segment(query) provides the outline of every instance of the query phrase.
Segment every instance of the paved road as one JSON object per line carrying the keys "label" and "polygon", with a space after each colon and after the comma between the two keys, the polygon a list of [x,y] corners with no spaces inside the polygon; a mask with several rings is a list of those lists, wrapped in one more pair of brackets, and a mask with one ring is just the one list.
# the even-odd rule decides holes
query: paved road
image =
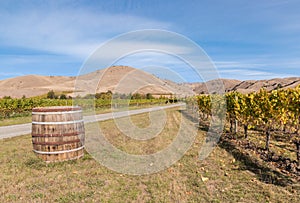
{"label": "paved road", "polygon": [[[84,116],[84,122],[87,123],[102,121],[108,120],[114,118],[119,118],[128,116],[133,115],[150,112],[152,111],[156,111],[164,109],[177,107],[186,105],[184,104],[173,104],[171,105],[159,107],[152,107],[150,108],[133,110],[120,112],[102,114],[89,116]],[[26,123],[28,124],[24,124],[8,126],[0,127],[0,139],[14,137],[27,134],[31,134],[31,123]]]}

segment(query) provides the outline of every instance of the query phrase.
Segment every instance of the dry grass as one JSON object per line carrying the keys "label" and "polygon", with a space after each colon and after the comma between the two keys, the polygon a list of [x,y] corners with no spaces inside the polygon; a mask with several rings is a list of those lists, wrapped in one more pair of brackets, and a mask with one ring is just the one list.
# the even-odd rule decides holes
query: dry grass
{"label": "dry grass", "polygon": [[0,127],[3,126],[15,125],[20,124],[30,123],[32,121],[31,116],[25,116],[23,117],[19,117],[4,119],[0,119]]}
{"label": "dry grass", "polygon": [[[153,138],[148,140],[138,140],[131,138],[123,133],[119,130],[117,125],[115,124],[113,120],[108,120],[110,121],[100,123],[101,130],[110,143],[125,152],[132,154],[151,154],[156,152],[162,150],[170,144],[171,144],[174,138],[177,134],[179,127],[179,122],[172,122],[175,116],[180,117],[180,112],[169,111],[168,116],[173,117],[168,120],[165,125],[161,133]],[[146,129],[151,123],[149,116],[149,112],[144,114],[138,115],[131,117],[130,121],[136,126],[141,129]],[[119,118],[120,122],[122,122],[122,120],[127,118]]]}
{"label": "dry grass", "polygon": [[[293,142],[294,139],[298,136],[292,133],[285,133],[278,131],[271,131],[269,149],[277,154],[287,158],[290,158],[291,160],[295,160],[297,159],[296,152],[296,146]],[[261,131],[251,130],[248,131],[248,136],[247,140],[248,140],[253,143],[259,148],[260,148],[264,149],[266,144],[266,137],[265,132]],[[244,140],[244,134],[243,130],[241,126],[239,126],[237,135],[234,135],[239,140]],[[226,127],[228,133],[229,131],[229,125],[227,123]]]}
{"label": "dry grass", "polygon": [[[87,154],[80,160],[61,163],[46,164],[41,161],[32,153],[31,136],[27,135],[9,139],[0,140],[0,166],[1,170],[0,183],[0,202],[300,202],[300,190],[292,186],[284,187],[264,183],[258,180],[256,175],[244,169],[243,164],[235,159],[229,152],[222,148],[216,147],[209,157],[203,161],[198,160],[198,153],[205,136],[205,131],[199,131],[196,141],[191,148],[180,161],[168,169],[155,174],[140,176],[123,175],[109,170],[98,163]],[[102,127],[107,127],[106,135],[117,147],[136,153],[148,153],[150,147],[154,150],[161,149],[174,138],[172,131],[176,131],[177,122],[181,116],[178,111],[170,110],[166,129],[156,138],[147,142],[140,142],[132,140],[121,135],[118,129],[112,121],[101,122]],[[141,126],[147,126],[147,114],[132,117],[134,123]]]}
{"label": "dry grass", "polygon": [[[296,160],[296,146],[293,142],[293,139],[290,138],[290,135],[284,134],[280,132],[271,132],[270,143],[269,147],[271,151],[275,152],[275,153],[284,157],[289,158],[292,160]],[[258,147],[265,148],[265,141],[266,137],[264,133],[265,132],[258,132],[252,131],[249,136],[249,141],[255,143]]]}

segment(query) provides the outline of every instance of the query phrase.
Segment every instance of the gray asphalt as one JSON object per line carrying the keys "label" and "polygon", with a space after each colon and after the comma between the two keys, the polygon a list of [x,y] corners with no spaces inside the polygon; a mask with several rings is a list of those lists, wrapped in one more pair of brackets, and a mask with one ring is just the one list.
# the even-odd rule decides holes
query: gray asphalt
{"label": "gray asphalt", "polygon": [[[84,116],[84,121],[85,123],[89,123],[108,120],[115,118],[119,118],[128,116],[133,115],[145,113],[153,111],[156,111],[171,108],[183,106],[186,104],[171,104],[173,105],[154,107],[142,109],[132,110],[120,112],[109,113],[96,115],[88,116]],[[28,124],[24,124],[8,126],[0,127],[0,139],[9,138],[29,134],[31,134],[31,128],[32,124],[30,123],[26,123]]]}

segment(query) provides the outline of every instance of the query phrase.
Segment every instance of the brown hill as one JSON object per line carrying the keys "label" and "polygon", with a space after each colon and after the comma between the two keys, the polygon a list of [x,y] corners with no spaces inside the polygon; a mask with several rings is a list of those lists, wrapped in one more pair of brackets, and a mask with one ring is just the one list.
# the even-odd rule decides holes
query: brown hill
{"label": "brown hill", "polygon": [[[288,88],[293,88],[299,85],[300,85],[300,77],[291,77],[289,78],[278,78],[267,80],[249,80],[243,81],[228,79],[218,79],[223,82],[224,86],[226,92],[237,91],[243,93],[247,93],[259,91],[262,87],[269,91],[279,88],[287,89]],[[206,85],[208,84],[213,86],[215,80],[211,80],[213,81],[209,81],[206,83],[201,83],[185,84],[190,87],[191,87],[196,94],[200,94],[203,93],[207,94],[208,92]]]}
{"label": "brown hill", "polygon": [[149,93],[156,95],[165,95],[174,94],[188,96],[195,94],[190,90],[188,91],[177,84],[161,80],[153,75],[131,67],[125,66],[114,66],[77,77],[49,76],[29,75],[0,81],[0,98],[6,96],[10,96],[14,98],[19,98],[23,96],[30,97],[45,94],[51,90],[58,92],[75,92],[69,95],[76,97],[77,95],[84,96],[88,94],[94,94],[98,92],[106,92],[109,90],[113,92],[126,93],[126,94],[139,92],[144,94]]}
{"label": "brown hill", "polygon": [[68,91],[72,89],[72,85],[67,83],[74,81],[74,77],[52,76],[26,75],[28,76],[23,76],[4,80],[0,81],[0,97],[9,96],[13,97],[14,98],[19,98],[23,96],[24,94],[27,98],[28,97],[36,96],[44,94],[51,90],[58,91]]}
{"label": "brown hill", "polygon": [[[207,94],[208,92],[207,87],[208,85],[212,87],[213,87],[216,80],[212,80],[205,83],[190,83],[184,84],[187,86],[191,88],[196,94],[200,94],[202,93]],[[227,91],[233,88],[237,85],[241,83],[241,81],[232,79],[219,79],[224,85],[225,91]]]}
{"label": "brown hill", "polygon": [[[100,92],[106,92],[109,90],[115,93],[126,93],[126,94],[139,92],[144,94],[149,93],[158,96],[163,95],[167,96],[173,94],[177,95],[178,97],[191,96],[195,94],[208,93],[207,87],[208,85],[213,86],[216,84],[216,80],[209,81],[206,83],[190,83],[180,84],[167,80],[162,80],[153,75],[138,69],[126,66],[115,66],[100,70],[77,77],[51,76],[28,75],[4,80],[0,81],[0,98],[6,96],[10,96],[14,98],[20,98],[24,95],[27,97],[37,96],[45,94],[51,90],[58,92],[72,92],[70,96],[84,96],[88,94],[94,94]],[[261,88],[265,88],[268,90],[272,90],[278,88],[293,88],[300,84],[300,77],[292,77],[290,78],[277,78],[269,80],[252,80],[242,81],[230,79],[220,79],[224,86],[226,92],[235,91],[246,93],[257,91]]]}
{"label": "brown hill", "polygon": [[113,66],[108,68],[100,70],[78,77],[75,83],[76,91],[72,96],[80,95],[93,94],[97,92],[105,92],[109,90],[113,92],[129,94],[130,93],[140,93],[144,94],[149,93],[153,94],[155,96],[165,95],[166,96],[172,94],[190,96],[194,94],[194,92],[190,90],[188,91],[183,90],[178,84],[174,83],[169,83],[160,79],[153,75],[143,71],[131,67],[125,66]]}

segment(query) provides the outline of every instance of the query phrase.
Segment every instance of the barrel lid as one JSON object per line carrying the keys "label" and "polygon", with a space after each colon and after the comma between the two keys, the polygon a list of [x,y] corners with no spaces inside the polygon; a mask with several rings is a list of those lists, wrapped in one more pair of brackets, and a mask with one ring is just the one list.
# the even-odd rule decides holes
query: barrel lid
{"label": "barrel lid", "polygon": [[82,108],[78,106],[52,106],[50,107],[41,107],[33,108],[32,111],[35,112],[57,112],[74,111],[78,111],[82,110]]}

